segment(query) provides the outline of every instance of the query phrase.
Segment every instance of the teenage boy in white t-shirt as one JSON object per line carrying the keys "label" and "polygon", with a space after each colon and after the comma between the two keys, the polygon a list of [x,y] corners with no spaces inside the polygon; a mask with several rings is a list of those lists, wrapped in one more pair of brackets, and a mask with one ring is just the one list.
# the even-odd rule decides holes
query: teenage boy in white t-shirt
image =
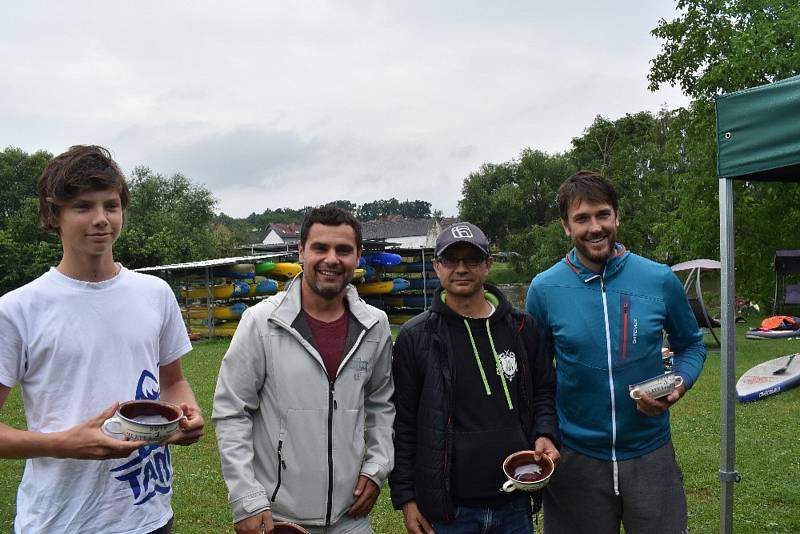
{"label": "teenage boy in white t-shirt", "polygon": [[[172,531],[171,486],[173,473],[167,444],[189,445],[203,436],[204,417],[182,372],[179,358],[192,349],[173,292],[165,282],[152,276],[131,272],[113,260],[112,247],[122,228],[130,194],[123,174],[106,149],[95,146],[76,146],[51,160],[38,181],[40,217],[43,226],[58,233],[64,250],[60,264],[32,282],[0,297],[0,410],[12,387],[20,383],[28,430],[19,430],[0,423],[0,458],[27,458],[25,471],[18,490],[14,530],[17,534],[62,533],[89,533],[164,534]],[[115,439],[100,430],[104,420],[114,415],[120,401],[158,398],[180,405],[185,416],[180,430],[159,444]]]}

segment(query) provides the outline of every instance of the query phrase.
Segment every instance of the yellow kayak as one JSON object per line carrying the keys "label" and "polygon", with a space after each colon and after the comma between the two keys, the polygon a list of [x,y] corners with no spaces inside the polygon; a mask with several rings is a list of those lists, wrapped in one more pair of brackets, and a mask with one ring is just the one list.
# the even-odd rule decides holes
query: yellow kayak
{"label": "yellow kayak", "polygon": [[[247,307],[244,303],[238,303],[228,306],[217,306],[212,309],[214,319],[236,319],[240,318],[242,314]],[[193,306],[189,308],[188,314],[189,318],[203,319],[208,317],[208,309],[203,306]],[[187,312],[185,308],[181,310],[183,317],[186,318]]]}
{"label": "yellow kayak", "polygon": [[409,286],[409,281],[401,278],[394,278],[396,279],[386,281],[372,282],[357,284],[356,286],[359,295],[375,295],[386,294],[406,290]]}
{"label": "yellow kayak", "polygon": [[[238,325],[238,320],[233,322],[228,322],[224,324],[215,326],[214,329],[214,335],[220,337],[232,337]],[[208,327],[202,326],[194,326],[190,328],[190,333],[200,334],[204,336],[208,335],[209,331]]]}
{"label": "yellow kayak", "polygon": [[[224,284],[212,286],[211,291],[213,299],[226,299],[234,297],[242,297],[247,295],[250,289],[246,282],[235,282],[231,284]],[[207,287],[203,286],[196,286],[181,290],[179,293],[182,298],[203,299],[207,298],[209,292]]]}
{"label": "yellow kayak", "polygon": [[276,275],[288,277],[293,277],[302,271],[302,265],[295,263],[279,262],[275,263],[275,267],[268,272],[270,276]]}

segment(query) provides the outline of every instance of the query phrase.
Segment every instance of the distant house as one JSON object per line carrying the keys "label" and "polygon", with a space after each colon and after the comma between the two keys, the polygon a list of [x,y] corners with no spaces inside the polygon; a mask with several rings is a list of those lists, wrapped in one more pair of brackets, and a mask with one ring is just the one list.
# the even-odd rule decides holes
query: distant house
{"label": "distant house", "polygon": [[300,236],[300,225],[295,223],[286,224],[280,223],[272,223],[267,226],[266,234],[261,241],[262,244],[269,245],[274,245],[295,244],[299,242]]}
{"label": "distant house", "polygon": [[386,241],[399,244],[400,248],[418,248],[423,247],[430,248],[434,247],[436,238],[444,227],[456,221],[456,219],[446,219],[438,220],[434,218],[406,219],[395,216],[388,216],[378,220],[361,222],[363,239]]}

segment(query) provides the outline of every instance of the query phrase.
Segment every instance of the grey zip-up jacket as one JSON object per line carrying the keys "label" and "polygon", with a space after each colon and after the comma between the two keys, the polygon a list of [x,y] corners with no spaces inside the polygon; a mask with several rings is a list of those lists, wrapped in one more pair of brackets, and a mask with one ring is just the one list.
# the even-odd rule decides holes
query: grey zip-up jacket
{"label": "grey zip-up jacket", "polygon": [[229,492],[229,503],[235,523],[271,508],[274,519],[318,526],[335,524],[353,502],[353,492],[360,474],[366,475],[380,487],[393,467],[393,426],[395,411],[392,402],[391,354],[392,342],[386,313],[364,303],[351,285],[345,290],[350,317],[344,358],[334,379],[330,381],[301,310],[301,280],[298,276],[286,290],[246,310],[222,362],[215,393],[212,418],[215,426],[223,473]]}

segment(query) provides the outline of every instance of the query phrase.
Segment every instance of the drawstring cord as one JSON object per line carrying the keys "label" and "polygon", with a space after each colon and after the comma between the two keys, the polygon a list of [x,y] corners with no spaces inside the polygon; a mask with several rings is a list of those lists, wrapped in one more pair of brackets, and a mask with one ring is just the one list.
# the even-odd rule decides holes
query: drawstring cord
{"label": "drawstring cord", "polygon": [[[513,406],[508,389],[501,363],[497,354],[491,332],[488,318],[486,324],[487,332],[492,352],[496,365],[496,372],[500,377],[503,387],[509,410],[513,410]],[[482,365],[473,335],[467,319],[463,319],[464,323],[466,327],[470,340],[471,345],[487,396],[491,396],[491,390]]]}

